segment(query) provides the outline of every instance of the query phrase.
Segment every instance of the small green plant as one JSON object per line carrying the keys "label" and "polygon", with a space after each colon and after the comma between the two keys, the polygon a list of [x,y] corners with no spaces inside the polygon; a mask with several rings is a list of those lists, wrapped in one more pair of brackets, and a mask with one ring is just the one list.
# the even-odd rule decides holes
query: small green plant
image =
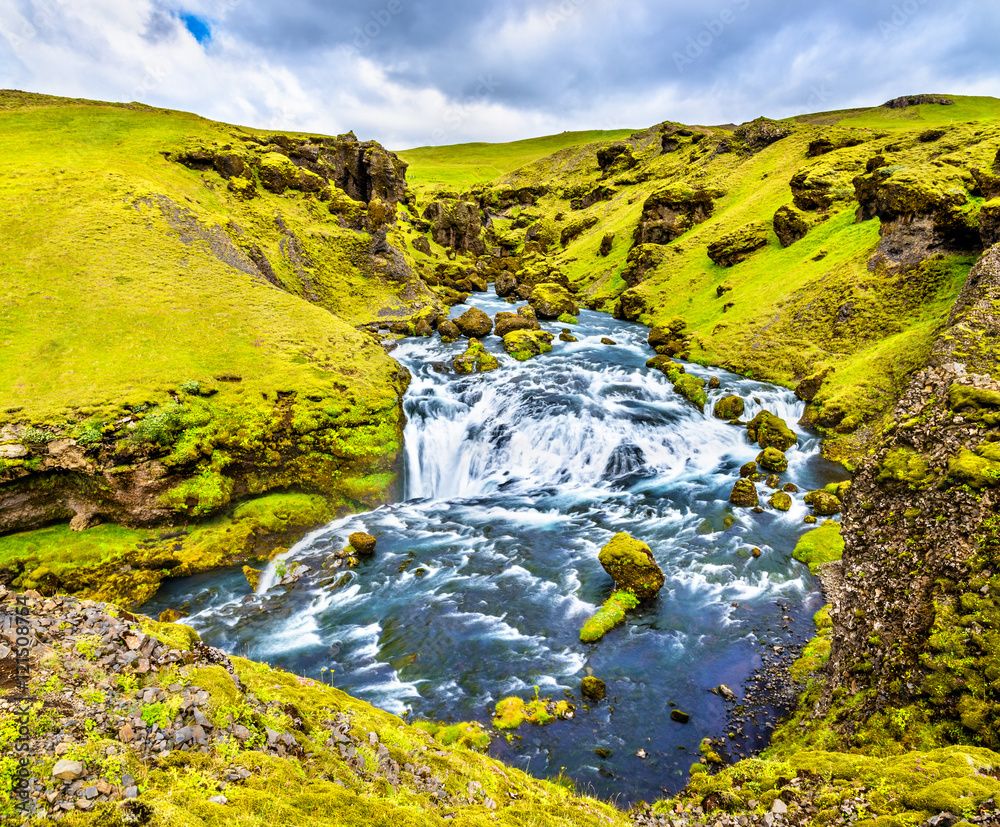
{"label": "small green plant", "polygon": [[78,638],[75,645],[76,649],[85,658],[92,661],[97,659],[98,655],[98,649],[100,642],[100,637],[96,635],[86,635]]}
{"label": "small green plant", "polygon": [[172,711],[169,704],[161,702],[155,702],[150,704],[144,705],[140,715],[142,719],[149,727],[158,724],[163,728],[170,724],[174,716],[174,711]]}
{"label": "small green plant", "polygon": [[22,429],[20,435],[20,439],[22,443],[35,444],[44,444],[48,442],[50,438],[50,434],[44,430],[31,426]]}
{"label": "small green plant", "polygon": [[115,680],[120,690],[125,694],[132,694],[138,689],[138,677],[132,674],[120,674],[115,677]]}

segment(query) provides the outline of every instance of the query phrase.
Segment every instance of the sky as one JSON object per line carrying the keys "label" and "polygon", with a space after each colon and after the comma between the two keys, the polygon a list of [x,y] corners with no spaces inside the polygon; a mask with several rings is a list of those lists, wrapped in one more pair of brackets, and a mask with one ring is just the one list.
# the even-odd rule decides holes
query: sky
{"label": "sky", "polygon": [[581,129],[641,128],[666,120],[709,125],[879,104],[892,97],[919,93],[1000,95],[1000,64],[995,55],[1000,33],[1000,3],[965,0],[714,0],[698,3],[675,0],[478,0],[0,0],[0,87],[110,101],[138,101],[252,127],[336,134],[351,131],[395,149],[476,141],[500,142]]}

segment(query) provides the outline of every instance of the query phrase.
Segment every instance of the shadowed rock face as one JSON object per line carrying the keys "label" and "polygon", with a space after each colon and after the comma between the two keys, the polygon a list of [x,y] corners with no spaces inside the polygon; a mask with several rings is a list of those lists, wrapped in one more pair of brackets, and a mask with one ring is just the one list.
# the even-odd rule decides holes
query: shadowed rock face
{"label": "shadowed rock face", "polygon": [[712,215],[715,200],[723,194],[719,189],[705,188],[693,189],[682,184],[672,184],[652,194],[645,202],[639,224],[633,234],[634,245],[649,244],[666,244],[678,237],[695,225],[704,221]]}
{"label": "shadowed rock face", "polygon": [[443,199],[429,203],[422,216],[431,223],[432,237],[437,244],[454,249],[458,252],[466,252],[482,256],[486,251],[486,245],[482,238],[483,230],[482,222],[478,206],[474,203],[456,199]]}
{"label": "shadowed rock face", "polygon": [[[982,675],[997,625],[993,603],[1000,560],[997,513],[1000,506],[1000,453],[996,440],[1000,417],[1000,363],[996,343],[1000,334],[1000,248],[998,244],[984,254],[971,272],[926,368],[915,375],[891,418],[894,424],[877,450],[861,465],[845,498],[843,588],[832,598],[833,645],[823,705],[829,707],[838,688],[853,694],[873,688],[856,720],[862,721],[884,708],[915,702],[926,704],[936,719],[961,718],[961,723],[995,747],[1000,716],[1000,693]],[[962,617],[972,612],[979,618],[972,628]]]}

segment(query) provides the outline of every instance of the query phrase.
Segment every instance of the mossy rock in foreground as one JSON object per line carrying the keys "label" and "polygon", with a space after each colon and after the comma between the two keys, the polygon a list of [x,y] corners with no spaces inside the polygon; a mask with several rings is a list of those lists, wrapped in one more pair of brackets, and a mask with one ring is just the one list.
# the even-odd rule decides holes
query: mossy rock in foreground
{"label": "mossy rock in foreground", "polygon": [[734,485],[729,498],[730,502],[739,507],[755,507],[759,505],[759,499],[755,485],[749,478],[740,478]]}
{"label": "mossy rock in foreground", "polygon": [[766,447],[756,458],[756,462],[764,469],[771,472],[780,473],[786,471],[788,467],[788,461],[783,451],[773,447]]}
{"label": "mossy rock in foreground", "polygon": [[705,390],[705,380],[687,373],[677,379],[673,385],[673,390],[681,395],[702,411],[707,403],[707,394]]}
{"label": "mossy rock in foreground", "polygon": [[781,451],[786,451],[798,442],[795,434],[787,425],[783,419],[765,410],[760,412],[747,424],[748,436],[752,442],[757,442],[761,448],[774,447]]}
{"label": "mossy rock in foreground", "polygon": [[457,374],[466,374],[486,372],[498,368],[499,364],[497,358],[491,353],[487,351],[479,340],[471,337],[466,352],[455,358],[453,366]]}
{"label": "mossy rock in foreground", "polygon": [[545,282],[535,286],[528,300],[538,316],[545,318],[557,318],[565,314],[576,316],[579,311],[576,303],[572,296],[563,286],[550,282]]}
{"label": "mossy rock in foreground", "polygon": [[720,419],[729,420],[737,419],[742,416],[745,408],[744,402],[742,398],[734,395],[730,395],[717,400],[713,408],[713,416]]}
{"label": "mossy rock in foreground", "polygon": [[842,504],[836,495],[824,490],[817,490],[806,494],[803,501],[808,505],[810,505],[817,516],[830,516],[840,513],[842,509]]}
{"label": "mossy rock in foreground", "polygon": [[768,504],[773,508],[779,511],[786,512],[790,509],[792,502],[790,495],[784,492],[779,491],[774,493],[768,500]]}
{"label": "mossy rock in foreground", "polygon": [[627,591],[640,600],[654,598],[665,581],[664,574],[656,562],[648,545],[623,532],[619,532],[603,547],[599,555],[601,565],[614,581],[618,589]]}
{"label": "mossy rock in foreground", "polygon": [[961,484],[966,484],[977,490],[988,487],[994,487],[1000,484],[1000,444],[994,443],[984,443],[972,451],[963,448],[956,456],[949,460],[948,467],[948,475],[949,479]]}
{"label": "mossy rock in foreground", "polygon": [[551,342],[554,336],[546,331],[540,330],[515,330],[506,334],[503,338],[503,343],[505,351],[519,361],[524,361],[534,356],[551,351]]}
{"label": "mossy rock in foreground", "polygon": [[844,550],[845,542],[841,534],[841,524],[831,521],[826,521],[820,526],[802,535],[793,551],[793,557],[800,562],[807,564],[812,572],[816,573],[821,565],[825,563],[840,560]]}
{"label": "mossy rock in foreground", "polygon": [[[624,621],[627,611],[636,607],[640,601],[635,595],[628,591],[619,590],[614,592],[596,613],[586,621],[580,632],[580,641],[586,643],[590,643],[598,641],[610,630]],[[584,677],[585,682],[589,679]]]}

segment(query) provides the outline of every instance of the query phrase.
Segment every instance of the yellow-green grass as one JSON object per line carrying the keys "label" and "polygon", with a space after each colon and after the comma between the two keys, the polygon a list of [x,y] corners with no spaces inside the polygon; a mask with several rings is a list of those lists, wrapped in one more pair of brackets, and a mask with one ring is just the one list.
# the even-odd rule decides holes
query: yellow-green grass
{"label": "yellow-green grass", "polygon": [[[297,195],[277,196],[266,193],[246,203],[235,198],[215,172],[197,173],[162,156],[190,145],[238,144],[238,129],[183,113],[93,105],[71,104],[0,110],[0,195],[7,206],[0,217],[0,236],[6,254],[0,264],[0,337],[6,356],[0,364],[0,409],[28,422],[54,423],[67,417],[114,416],[129,406],[163,401],[180,383],[224,375],[241,377],[242,383],[219,385],[219,405],[291,390],[303,396],[331,394],[338,382],[362,397],[387,397],[386,377],[393,367],[375,343],[352,328],[395,299],[390,290],[370,279],[349,259],[366,240],[340,228],[319,203]],[[203,238],[184,243],[162,214],[159,198],[166,198],[206,228],[239,226],[259,244],[288,288],[282,291],[218,260]],[[314,281],[326,286],[327,308],[302,300],[295,265],[278,249],[285,234],[276,227],[276,214],[297,235],[314,266]]]}
{"label": "yellow-green grass", "polygon": [[631,134],[635,130],[621,129],[617,130],[595,130],[570,132],[506,143],[487,143],[481,142],[441,146],[428,146],[398,151],[398,155],[410,164],[407,174],[408,183],[418,189],[433,187],[445,187],[463,191],[478,183],[488,181],[565,148],[621,139]]}
{"label": "yellow-green grass", "polygon": [[13,585],[20,588],[37,588],[47,593],[71,591],[88,597],[115,602],[125,606],[136,606],[153,596],[164,577],[188,575],[232,563],[267,557],[277,544],[289,544],[310,529],[327,522],[333,515],[326,499],[319,495],[291,493],[270,495],[243,502],[228,512],[193,525],[165,526],[154,530],[132,529],[107,523],[79,532],[63,524],[30,531],[0,536],[0,568],[15,574]]}
{"label": "yellow-green grass", "polygon": [[804,534],[799,540],[793,552],[794,558],[799,561],[808,565],[811,572],[816,573],[822,564],[841,559],[845,545],[845,542],[841,535],[841,527],[839,523],[832,521],[827,521],[823,525]]}

